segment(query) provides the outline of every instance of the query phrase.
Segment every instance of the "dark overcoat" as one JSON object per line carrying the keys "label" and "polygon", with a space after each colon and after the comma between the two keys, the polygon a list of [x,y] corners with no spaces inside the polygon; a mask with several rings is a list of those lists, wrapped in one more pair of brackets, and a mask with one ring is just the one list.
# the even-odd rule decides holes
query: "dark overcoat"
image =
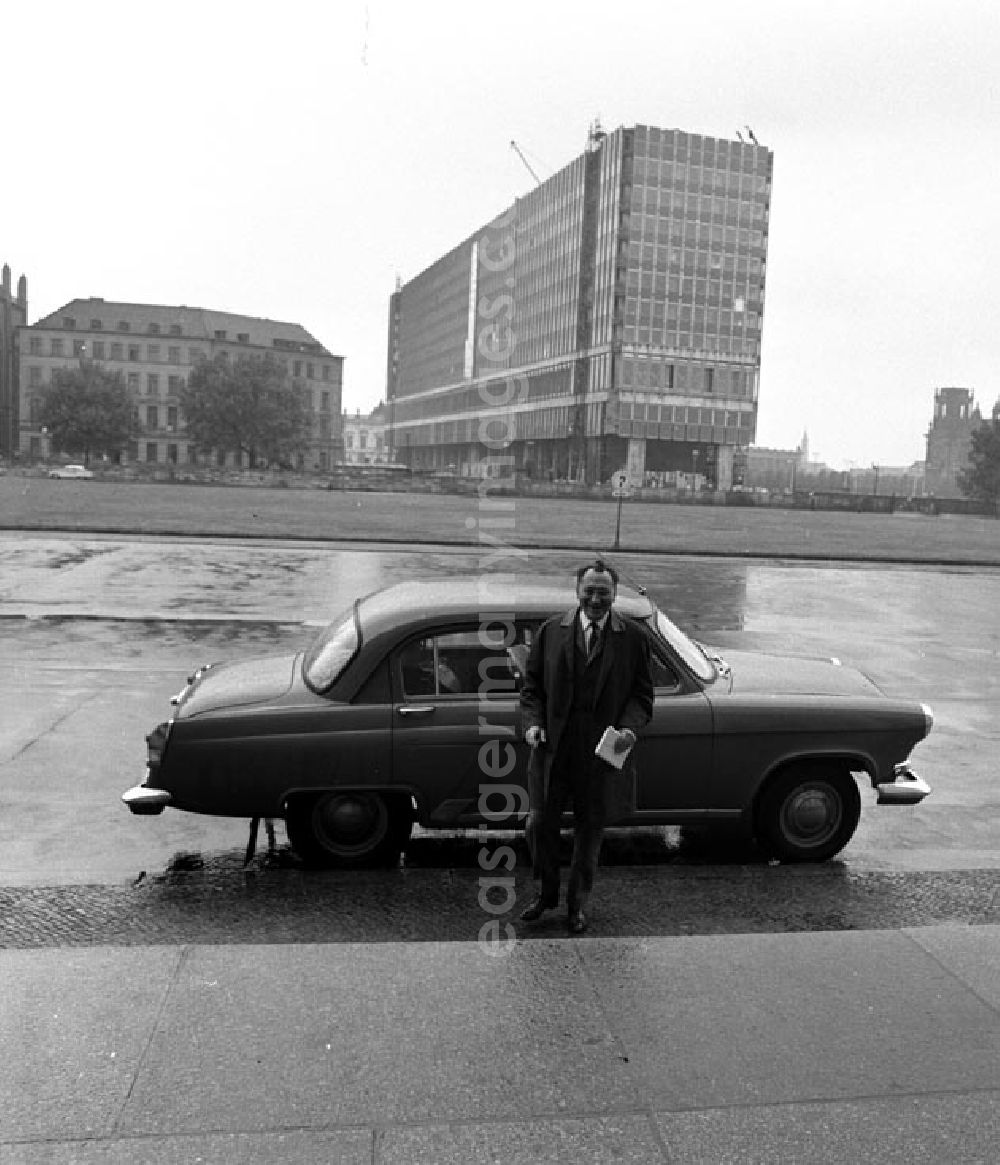
{"label": "dark overcoat", "polygon": [[[547,741],[542,748],[532,750],[528,771],[529,795],[533,810],[544,804],[554,759],[558,756],[573,704],[574,648],[579,621],[579,607],[548,619],[536,636],[527,663],[521,697],[523,730],[535,725],[545,730]],[[595,692],[594,719],[601,729],[610,725],[618,729],[630,728],[637,735],[652,715],[654,697],[648,640],[641,629],[612,610],[608,615]],[[620,772],[595,757],[595,772],[606,788],[604,803],[607,824],[632,812],[635,800],[635,749]]]}

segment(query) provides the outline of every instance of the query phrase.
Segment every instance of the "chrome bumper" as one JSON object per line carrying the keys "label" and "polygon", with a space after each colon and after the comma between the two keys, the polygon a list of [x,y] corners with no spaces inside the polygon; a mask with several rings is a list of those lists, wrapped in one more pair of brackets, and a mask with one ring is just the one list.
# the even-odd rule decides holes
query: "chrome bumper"
{"label": "chrome bumper", "polygon": [[155,815],[161,813],[166,806],[171,803],[171,794],[165,790],[154,788],[141,784],[130,787],[120,798],[134,815]]}
{"label": "chrome bumper", "polygon": [[900,764],[895,767],[895,775],[893,781],[877,785],[877,803],[891,805],[897,804],[908,805],[919,804],[931,791],[931,787],[927,783],[904,764]]}

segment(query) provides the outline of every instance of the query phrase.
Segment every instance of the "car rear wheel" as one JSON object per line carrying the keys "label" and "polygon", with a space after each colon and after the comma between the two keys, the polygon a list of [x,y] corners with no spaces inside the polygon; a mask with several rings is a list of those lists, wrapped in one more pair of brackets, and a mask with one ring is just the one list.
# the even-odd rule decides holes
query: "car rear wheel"
{"label": "car rear wheel", "polygon": [[842,764],[818,761],[810,764],[799,764],[779,775],[767,786],[760,801],[756,819],[757,840],[774,856],[786,862],[823,862],[843,849],[855,832],[860,817],[861,801],[857,785],[849,769]]}
{"label": "car rear wheel", "polygon": [[409,801],[405,797],[360,791],[331,791],[315,797],[297,797],[288,803],[286,825],[291,846],[305,863],[312,866],[342,867],[389,864],[396,860],[411,831],[412,815]]}

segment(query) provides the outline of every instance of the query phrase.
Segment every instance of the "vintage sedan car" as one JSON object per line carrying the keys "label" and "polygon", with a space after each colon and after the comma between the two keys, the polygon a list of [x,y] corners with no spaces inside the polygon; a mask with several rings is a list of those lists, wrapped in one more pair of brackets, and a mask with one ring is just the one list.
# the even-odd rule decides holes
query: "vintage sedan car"
{"label": "vintage sedan car", "polygon": [[48,478],[59,479],[91,480],[94,476],[93,472],[81,464],[68,464],[61,466],[56,466],[48,471]]}
{"label": "vintage sedan car", "polygon": [[[133,814],[159,814],[166,806],[195,813],[285,819],[292,848],[309,864],[350,865],[395,860],[416,823],[425,828],[514,827],[524,825],[526,748],[521,738],[518,688],[527,652],[542,620],[576,604],[572,585],[542,581],[506,589],[490,577],[406,582],[360,598],[299,654],[203,665],[173,700],[174,713],[149,735],[146,779],[122,795]],[[824,861],[846,846],[858,823],[862,799],[854,773],[874,785],[879,805],[917,804],[931,790],[907,765],[912,748],[930,732],[934,717],[926,704],[887,697],[867,676],[830,658],[803,658],[734,651],[725,658],[688,637],[643,594],[621,586],[615,608],[642,627],[650,642],[656,692],[654,715],[638,741],[633,811],[620,825],[740,825],[774,856],[785,861]]]}

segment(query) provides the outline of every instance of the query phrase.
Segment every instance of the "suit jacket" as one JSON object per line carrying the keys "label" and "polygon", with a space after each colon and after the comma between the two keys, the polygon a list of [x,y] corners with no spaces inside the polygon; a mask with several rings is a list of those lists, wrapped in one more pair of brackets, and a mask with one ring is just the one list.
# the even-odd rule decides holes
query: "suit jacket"
{"label": "suit jacket", "polygon": [[[529,795],[533,804],[544,803],[554,759],[558,756],[572,707],[575,639],[578,627],[579,607],[549,619],[540,629],[529,654],[521,696],[523,730],[535,725],[545,730],[547,741],[544,747],[533,750],[529,768]],[[647,638],[639,628],[613,611],[609,613],[598,671],[593,719],[601,730],[608,725],[638,733],[652,716],[654,694]],[[620,773],[595,757],[595,771],[606,787],[605,809],[608,822],[626,815],[634,808],[635,753],[633,749]]]}

